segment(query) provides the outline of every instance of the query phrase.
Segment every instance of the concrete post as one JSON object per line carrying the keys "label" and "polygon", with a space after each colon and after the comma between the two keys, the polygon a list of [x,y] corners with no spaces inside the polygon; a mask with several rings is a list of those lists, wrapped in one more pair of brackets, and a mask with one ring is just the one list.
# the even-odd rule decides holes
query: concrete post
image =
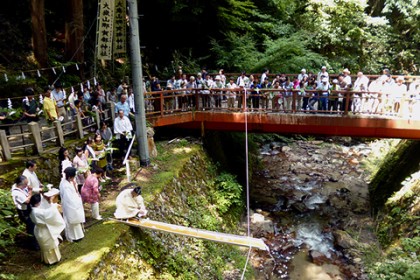
{"label": "concrete post", "polygon": [[42,139],[41,135],[40,130],[39,124],[36,122],[30,122],[28,125],[32,135],[32,138],[34,142],[34,149],[36,153],[40,154],[43,152]]}
{"label": "concrete post", "polygon": [[150,166],[150,161],[147,143],[146,124],[145,105],[144,98],[142,66],[140,51],[140,40],[138,24],[139,19],[138,14],[138,0],[128,0],[127,2],[129,10],[130,33],[131,57],[132,76],[133,84],[133,89],[135,96],[135,103],[136,113],[135,117],[136,133],[138,145],[138,151],[141,166]]}
{"label": "concrete post", "polygon": [[61,124],[62,123],[58,120],[57,119],[54,123],[56,129],[57,141],[57,145],[60,146],[64,146],[64,137],[63,130]]}
{"label": "concrete post", "polygon": [[4,160],[7,161],[11,159],[11,153],[9,144],[5,130],[0,130],[0,143],[2,147],[3,155]]}
{"label": "concrete post", "polygon": [[114,102],[109,102],[107,103],[109,110],[109,115],[111,119],[112,123],[113,126],[115,119],[115,106]]}
{"label": "concrete post", "polygon": [[80,114],[76,114],[76,129],[78,133],[80,139],[83,139],[84,137],[83,127],[81,118]]}

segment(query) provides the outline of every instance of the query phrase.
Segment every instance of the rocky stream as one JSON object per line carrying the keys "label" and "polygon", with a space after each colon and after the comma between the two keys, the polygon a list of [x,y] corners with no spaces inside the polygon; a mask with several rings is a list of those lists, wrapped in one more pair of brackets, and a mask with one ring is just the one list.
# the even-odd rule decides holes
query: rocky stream
{"label": "rocky stream", "polygon": [[288,143],[280,142],[272,142],[260,146],[260,157],[262,165],[253,175],[250,185],[252,206],[251,225],[254,237],[263,238],[270,249],[270,253],[255,250],[250,261],[257,271],[257,279],[290,279],[301,280],[310,279],[314,280],[345,279],[367,279],[363,264],[363,251],[371,244],[377,242],[374,232],[374,224],[370,214],[368,183],[369,174],[363,169],[362,160],[370,155],[372,148],[369,143],[355,141],[349,138],[305,141],[297,140]]}

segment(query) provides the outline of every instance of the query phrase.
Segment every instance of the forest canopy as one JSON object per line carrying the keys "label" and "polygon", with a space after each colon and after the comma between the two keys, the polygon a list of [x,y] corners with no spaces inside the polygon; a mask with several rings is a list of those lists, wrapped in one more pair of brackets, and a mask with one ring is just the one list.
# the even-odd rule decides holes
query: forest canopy
{"label": "forest canopy", "polygon": [[[153,1],[138,1],[140,18],[139,22],[144,70],[145,75],[157,75],[164,78],[175,72],[178,65],[182,65],[185,72],[194,73],[204,66],[210,69],[224,68],[226,72],[255,72],[267,68],[273,72],[299,73],[302,67],[316,72],[324,64],[332,72],[338,73],[344,68],[349,68],[353,73],[360,70],[366,73],[377,74],[384,68],[390,68],[393,74],[419,75],[418,63],[420,56],[420,6],[417,0],[253,0],[175,1],[157,0]],[[129,68],[114,61],[100,65],[94,57],[98,2],[90,0],[40,1],[31,0],[19,1],[5,0],[0,15],[0,73],[58,65],[70,62],[86,63],[85,71],[92,77],[92,71],[104,73],[103,67],[110,69],[118,76],[128,75]],[[30,32],[42,25],[41,15],[45,22],[45,47],[39,37],[39,32]],[[124,58],[118,61],[130,61]],[[80,35],[75,34],[80,29]]]}

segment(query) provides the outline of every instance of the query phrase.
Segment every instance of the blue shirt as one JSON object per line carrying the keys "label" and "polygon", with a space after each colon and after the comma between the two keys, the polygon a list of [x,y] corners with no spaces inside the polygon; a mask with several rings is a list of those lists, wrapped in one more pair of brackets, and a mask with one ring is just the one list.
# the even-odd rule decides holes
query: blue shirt
{"label": "blue shirt", "polygon": [[64,105],[64,92],[61,90],[57,92],[55,89],[51,92],[52,94],[55,101],[56,101],[57,107],[63,107]]}
{"label": "blue shirt", "polygon": [[128,117],[130,112],[130,108],[128,103],[127,101],[123,103],[119,102],[115,104],[115,113],[118,113],[121,109],[124,113],[124,115]]}

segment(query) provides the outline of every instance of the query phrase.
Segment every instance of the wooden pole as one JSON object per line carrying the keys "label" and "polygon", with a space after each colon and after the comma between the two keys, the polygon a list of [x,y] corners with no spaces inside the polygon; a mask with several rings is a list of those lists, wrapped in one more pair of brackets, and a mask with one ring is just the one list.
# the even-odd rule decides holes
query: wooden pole
{"label": "wooden pole", "polygon": [[11,153],[9,144],[5,130],[0,130],[0,142],[2,149],[3,153],[3,157],[5,161],[7,161],[11,159]]}

